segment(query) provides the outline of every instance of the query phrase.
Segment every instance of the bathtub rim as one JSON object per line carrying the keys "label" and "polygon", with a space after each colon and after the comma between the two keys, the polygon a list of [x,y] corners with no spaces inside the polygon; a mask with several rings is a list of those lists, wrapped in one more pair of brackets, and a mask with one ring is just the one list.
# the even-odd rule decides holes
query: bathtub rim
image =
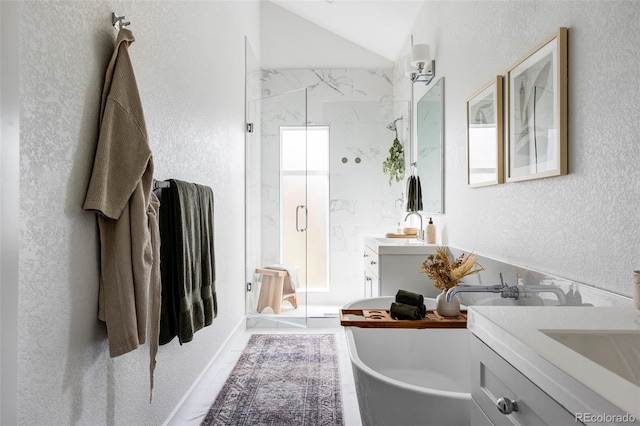
{"label": "bathtub rim", "polygon": [[347,346],[352,364],[369,375],[387,384],[421,394],[434,396],[445,397],[460,400],[471,400],[471,390],[468,392],[461,392],[444,390],[425,387],[403,382],[385,375],[373,369],[361,360],[357,352],[357,347],[353,335],[352,326],[344,326],[347,342]]}

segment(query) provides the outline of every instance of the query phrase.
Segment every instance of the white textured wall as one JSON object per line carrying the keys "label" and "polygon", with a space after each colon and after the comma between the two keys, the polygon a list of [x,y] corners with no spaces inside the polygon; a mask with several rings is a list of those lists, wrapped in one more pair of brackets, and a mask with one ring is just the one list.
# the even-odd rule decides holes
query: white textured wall
{"label": "white textured wall", "polygon": [[[437,62],[437,75],[445,77],[445,217],[438,217],[446,244],[581,282],[630,296],[632,292],[631,271],[640,267],[640,147],[637,140],[640,133],[640,70],[637,66],[640,35],[636,28],[640,18],[640,2],[632,1],[505,1],[437,2],[426,3],[413,28],[415,43],[428,43]],[[569,27],[569,172],[566,176],[473,189],[466,188],[465,102],[467,98],[496,75],[503,74],[517,60],[561,26]],[[401,81],[395,93],[407,93],[407,79]],[[415,95],[416,102],[426,89],[417,85]]]}
{"label": "white textured wall", "polygon": [[[259,6],[257,2],[96,2],[33,2],[23,2],[20,43],[21,65],[20,206],[21,224],[18,335],[18,423],[43,425],[162,424],[244,315],[243,267],[244,261],[244,132],[244,34],[259,48]],[[211,186],[215,194],[215,238],[219,313],[212,325],[196,333],[194,341],[181,347],[175,340],[159,349],[153,404],[149,404],[148,346],[112,360],[108,356],[105,326],[96,319],[98,287],[98,242],[95,216],[81,209],[92,165],[97,136],[98,114],[105,69],[112,52],[115,33],[110,23],[112,10],[127,17],[137,41],[129,48],[144,108],[158,178],[177,178]]]}

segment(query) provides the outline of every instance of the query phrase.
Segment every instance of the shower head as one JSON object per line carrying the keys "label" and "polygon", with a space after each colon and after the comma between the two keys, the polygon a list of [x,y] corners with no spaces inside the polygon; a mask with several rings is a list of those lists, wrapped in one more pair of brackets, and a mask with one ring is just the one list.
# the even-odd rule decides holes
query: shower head
{"label": "shower head", "polygon": [[396,119],[388,125],[387,124],[387,129],[389,129],[391,131],[397,131],[397,128],[396,123],[401,120],[403,120],[403,117],[401,117]]}

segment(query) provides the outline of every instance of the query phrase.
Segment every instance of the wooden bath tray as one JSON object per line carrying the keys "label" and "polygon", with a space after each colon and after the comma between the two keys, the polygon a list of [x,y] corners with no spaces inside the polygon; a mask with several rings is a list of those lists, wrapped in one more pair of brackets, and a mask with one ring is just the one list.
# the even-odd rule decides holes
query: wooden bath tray
{"label": "wooden bath tray", "polygon": [[[421,320],[396,320],[391,318],[388,309],[340,309],[339,315],[341,326],[354,326],[364,328],[411,328],[415,329],[434,328],[466,328],[467,314],[467,310],[461,310],[460,314],[454,318],[440,316],[436,311],[432,309],[428,310],[425,318]],[[348,316],[356,316],[361,318],[351,318]]]}

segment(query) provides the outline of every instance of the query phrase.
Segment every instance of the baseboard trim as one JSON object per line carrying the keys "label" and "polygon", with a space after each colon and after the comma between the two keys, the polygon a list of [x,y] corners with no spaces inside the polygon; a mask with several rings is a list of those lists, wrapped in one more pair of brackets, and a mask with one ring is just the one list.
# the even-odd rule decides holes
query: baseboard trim
{"label": "baseboard trim", "polygon": [[168,426],[187,400],[191,398],[192,394],[208,371],[215,363],[222,352],[230,342],[232,340],[242,335],[246,329],[246,316],[243,316],[213,356],[209,362],[196,379],[167,418],[163,424],[163,426]]}

